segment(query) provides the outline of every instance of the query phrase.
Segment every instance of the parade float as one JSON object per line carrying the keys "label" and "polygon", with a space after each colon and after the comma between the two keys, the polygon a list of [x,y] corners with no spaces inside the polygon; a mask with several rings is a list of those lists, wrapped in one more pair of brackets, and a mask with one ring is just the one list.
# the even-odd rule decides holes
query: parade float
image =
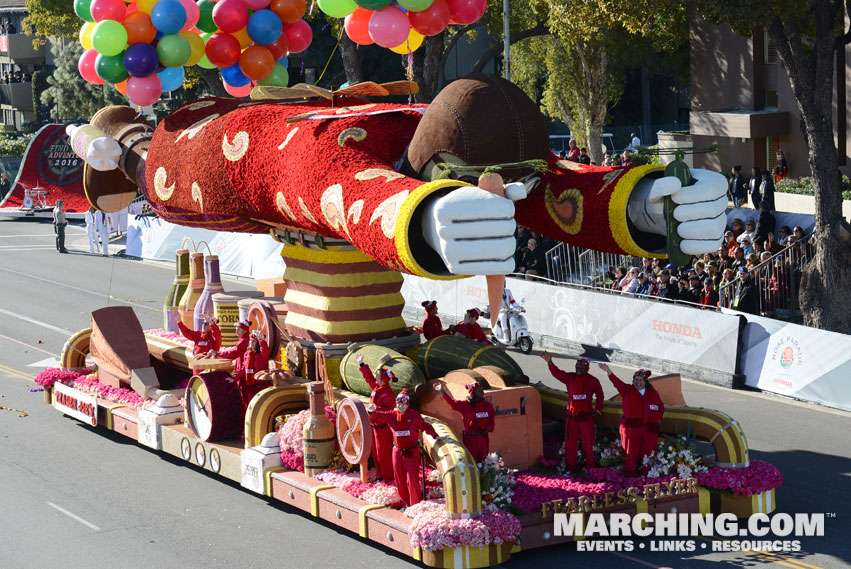
{"label": "parade float", "polygon": [[[561,161],[549,152],[545,121],[535,105],[512,83],[481,73],[450,83],[430,105],[385,103],[381,97],[417,92],[413,81],[356,84],[337,91],[259,79],[251,100],[208,98],[177,108],[154,129],[130,107],[101,109],[87,125],[71,129],[72,147],[85,161],[84,183],[87,199],[101,211],[119,209],[140,190],[157,216],[175,224],[223,231],[269,233],[280,242],[286,270],[268,295],[222,289],[217,258],[196,247],[176,250],[174,282],[163,304],[163,329],[143,330],[130,307],[106,307],[91,313],[91,325],[67,340],[60,367],[38,374],[47,402],[70,417],[123,434],[143,445],[173,456],[433,567],[488,567],[522,551],[581,539],[581,535],[556,535],[552,516],[559,513],[732,513],[740,517],[773,510],[781,475],[772,465],[751,459],[740,424],[722,412],[685,406],[676,376],[652,380],[667,408],[659,429],[661,444],[638,477],[624,477],[617,432],[622,403],[606,400],[596,421],[595,458],[580,475],[565,473],[562,438],[568,395],[528,376],[504,350],[447,334],[426,342],[403,321],[402,272],[440,280],[487,274],[491,306],[501,299],[505,274],[512,270],[516,222],[560,240],[601,251],[665,257],[674,227],[678,252],[693,254],[714,249],[723,231],[726,183],[721,175],[698,170],[667,177],[660,167],[602,168]],[[370,416],[373,374],[387,378],[394,399],[415,410],[421,436],[403,434],[417,441],[399,452],[423,454],[415,474],[424,500],[406,507],[393,479],[374,468],[381,414]],[[392,48],[397,38],[383,37],[384,23],[404,15],[407,54],[415,47],[411,29],[436,33],[451,19],[475,21],[478,3],[436,0],[383,7],[366,16],[344,2],[318,2],[328,14],[345,17],[349,36]],[[177,330],[205,330],[216,315],[224,351],[243,341],[233,324],[269,346],[269,369],[253,374],[254,396],[243,406],[233,361],[192,345]],[[488,455],[478,464],[462,441],[465,427],[446,399],[462,400],[471,386],[480,386],[494,414]],[[240,34],[241,1],[221,0],[206,23],[204,5],[196,26],[219,26],[206,45],[206,57],[243,69],[250,90],[250,62],[224,60],[224,47]],[[181,1],[136,4],[161,33],[194,33]],[[95,75],[81,62],[81,72],[101,80],[102,57],[117,57],[128,41],[103,34],[108,17],[94,26]],[[138,105],[141,81],[144,68],[123,86]],[[160,50],[167,59],[182,42],[175,39]],[[285,2],[271,2],[271,9],[279,14]],[[249,41],[261,44],[248,27]]]}

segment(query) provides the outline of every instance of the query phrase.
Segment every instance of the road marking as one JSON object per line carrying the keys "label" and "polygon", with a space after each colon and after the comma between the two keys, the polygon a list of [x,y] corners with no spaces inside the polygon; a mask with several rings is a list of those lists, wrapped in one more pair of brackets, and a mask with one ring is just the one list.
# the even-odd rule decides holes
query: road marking
{"label": "road marking", "polygon": [[644,565],[650,567],[654,569],[664,569],[663,567],[622,553],[616,552],[607,552],[614,555],[630,561]]}
{"label": "road marking", "polygon": [[[739,551],[730,553],[745,553],[756,557],[761,560],[779,564],[796,569],[800,569],[802,567],[806,567],[812,569],[824,569],[818,566],[808,564],[804,562],[771,552],[761,551],[753,551],[741,549]],[[732,541],[726,538],[713,536],[711,537],[695,536],[699,539],[709,542],[718,541]],[[772,559],[776,557],[780,559]]]}
{"label": "road marking", "polygon": [[46,358],[37,362],[32,363],[27,365],[27,367],[45,368],[52,367],[59,367],[60,362],[55,356],[50,358]]}
{"label": "road marking", "polygon": [[43,349],[33,345],[28,344],[19,340],[0,334],[0,338],[2,338],[19,344],[57,358],[59,357],[58,355],[47,351]]}
{"label": "road marking", "polygon": [[38,320],[33,319],[27,316],[0,308],[0,314],[4,314],[11,317],[20,319],[39,326],[70,336],[75,333]]}
{"label": "road marking", "polygon": [[30,381],[33,381],[34,377],[25,373],[10,367],[0,364],[0,371],[4,371],[9,374],[16,377]]}
{"label": "road marking", "polygon": [[[0,271],[11,273],[20,276],[45,282],[59,286],[68,288],[99,297],[108,299],[112,297],[107,294],[103,294],[64,283],[41,277],[24,273],[1,267],[0,266]],[[138,303],[125,301],[115,298],[116,301],[134,305],[149,310],[160,313],[163,312],[159,309],[154,308]],[[68,336],[73,333],[68,332]]]}
{"label": "road marking", "polygon": [[67,510],[51,502],[47,502],[46,504],[71,518],[92,529],[95,531],[101,531],[99,527],[91,523]]}
{"label": "road marking", "polygon": [[14,235],[0,235],[0,238],[19,238],[28,237],[26,238],[33,237],[51,237],[55,238],[55,234],[46,233],[42,234],[36,234]]}
{"label": "road marking", "polygon": [[0,251],[7,251],[12,252],[17,251],[40,250],[46,250],[55,249],[55,245],[49,244],[51,245],[26,245],[22,246],[18,245],[8,245],[0,246]]}

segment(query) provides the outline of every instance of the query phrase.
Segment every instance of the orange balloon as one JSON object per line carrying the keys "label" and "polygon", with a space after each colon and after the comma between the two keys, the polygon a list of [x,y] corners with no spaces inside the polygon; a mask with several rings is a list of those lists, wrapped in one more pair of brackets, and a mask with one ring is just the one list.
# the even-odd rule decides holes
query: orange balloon
{"label": "orange balloon", "polygon": [[240,49],[243,50],[250,46],[253,42],[249,36],[247,31],[247,27],[243,27],[243,28],[231,34],[239,41]]}
{"label": "orange balloon", "polygon": [[240,57],[239,62],[240,69],[246,77],[256,80],[262,80],[273,72],[275,61],[270,51],[264,47],[255,45],[246,49]]}
{"label": "orange balloon", "polygon": [[293,23],[302,18],[305,12],[306,6],[305,0],[272,0],[271,4],[269,8],[278,15],[283,23]]}
{"label": "orange balloon", "polygon": [[135,43],[150,43],[154,41],[157,31],[151,21],[150,17],[146,12],[139,11],[129,13],[125,18],[122,23],[127,32],[128,38],[127,42],[129,46]]}
{"label": "orange balloon", "polygon": [[129,78],[121,82],[113,85],[120,93],[126,96],[126,88],[127,82]]}

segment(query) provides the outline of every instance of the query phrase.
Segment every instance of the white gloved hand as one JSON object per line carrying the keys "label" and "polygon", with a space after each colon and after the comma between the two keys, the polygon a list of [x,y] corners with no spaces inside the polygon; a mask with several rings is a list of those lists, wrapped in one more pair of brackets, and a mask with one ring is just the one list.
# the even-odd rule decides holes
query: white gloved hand
{"label": "white gloved hand", "polygon": [[93,139],[86,148],[86,162],[95,169],[101,171],[110,171],[118,167],[122,151],[120,146],[116,140],[108,136],[104,136]]}
{"label": "white gloved hand", "polygon": [[719,173],[700,169],[692,169],[691,174],[695,181],[693,185],[683,187],[676,177],[644,178],[636,186],[628,201],[628,216],[639,231],[666,236],[666,222],[664,212],[665,198],[669,196],[678,205],[673,211],[674,218],[679,222],[678,233],[682,239],[681,246],[682,252],[689,255],[695,255],[716,251],[722,242],[726,223],[725,213],[728,202],[726,195],[728,185],[725,177]]}
{"label": "white gloved hand", "polygon": [[457,275],[504,275],[514,271],[514,253],[516,246],[514,234],[516,223],[514,219],[515,208],[512,201],[477,187],[460,187],[426,204],[422,222],[424,239],[440,256],[449,271]]}

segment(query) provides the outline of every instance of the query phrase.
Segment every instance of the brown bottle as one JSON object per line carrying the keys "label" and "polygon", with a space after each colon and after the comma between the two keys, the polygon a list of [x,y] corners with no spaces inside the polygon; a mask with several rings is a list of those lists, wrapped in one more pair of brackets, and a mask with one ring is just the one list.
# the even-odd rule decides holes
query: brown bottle
{"label": "brown bottle", "polygon": [[304,473],[310,476],[315,476],[328,468],[333,457],[336,445],[335,428],[325,413],[325,405],[324,386],[322,382],[313,382],[307,385],[310,404],[310,416],[303,428]]}

